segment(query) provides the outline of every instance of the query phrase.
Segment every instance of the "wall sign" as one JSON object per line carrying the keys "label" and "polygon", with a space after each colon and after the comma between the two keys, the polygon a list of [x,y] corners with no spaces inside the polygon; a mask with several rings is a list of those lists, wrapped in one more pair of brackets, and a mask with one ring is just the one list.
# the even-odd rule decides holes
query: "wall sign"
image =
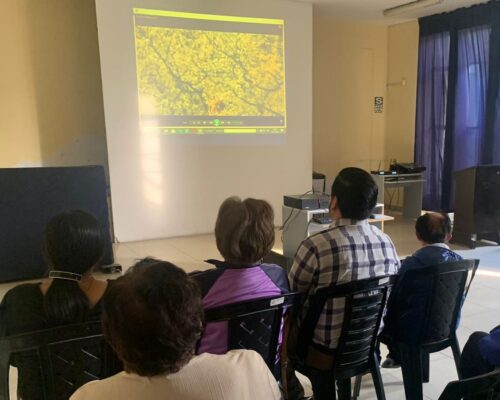
{"label": "wall sign", "polygon": [[374,100],[374,112],[377,113],[382,113],[383,111],[383,97],[375,97]]}

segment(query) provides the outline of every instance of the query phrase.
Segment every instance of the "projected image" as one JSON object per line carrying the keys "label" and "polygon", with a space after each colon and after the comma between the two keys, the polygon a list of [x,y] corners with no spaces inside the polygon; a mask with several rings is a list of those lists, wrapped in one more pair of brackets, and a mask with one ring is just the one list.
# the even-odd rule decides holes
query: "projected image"
{"label": "projected image", "polygon": [[167,134],[221,134],[286,133],[285,61],[284,56],[284,24],[282,20],[222,16],[139,9],[134,10],[136,57],[141,128],[159,129]]}

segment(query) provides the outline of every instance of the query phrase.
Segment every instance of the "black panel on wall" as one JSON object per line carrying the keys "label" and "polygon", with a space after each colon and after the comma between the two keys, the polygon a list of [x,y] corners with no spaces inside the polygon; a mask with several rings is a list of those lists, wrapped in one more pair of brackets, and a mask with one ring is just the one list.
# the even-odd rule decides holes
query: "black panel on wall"
{"label": "black panel on wall", "polygon": [[475,213],[477,217],[476,225],[480,227],[487,232],[496,232],[500,230],[500,166],[486,166],[478,169],[477,170],[476,186],[475,184],[476,192],[475,197],[476,201],[475,208]]}
{"label": "black panel on wall", "polygon": [[495,241],[500,243],[500,165],[484,165],[465,169],[455,173],[456,179],[455,212],[453,235],[452,241],[474,247],[477,240],[486,239]]}
{"label": "black panel on wall", "polygon": [[31,168],[12,168],[0,169],[0,282],[39,278],[45,275],[47,269],[42,254],[42,239],[45,226],[54,215],[66,210],[81,209],[94,215],[100,222],[106,237],[106,248],[103,264],[113,264],[112,242],[111,238],[105,174],[103,166],[85,166],[81,167]]}

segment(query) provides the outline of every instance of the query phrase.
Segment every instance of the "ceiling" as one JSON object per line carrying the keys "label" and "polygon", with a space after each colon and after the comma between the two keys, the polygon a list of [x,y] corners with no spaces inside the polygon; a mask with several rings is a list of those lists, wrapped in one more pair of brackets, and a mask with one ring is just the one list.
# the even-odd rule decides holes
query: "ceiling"
{"label": "ceiling", "polygon": [[467,7],[472,5],[486,2],[488,0],[445,0],[441,3],[437,5],[421,9],[401,16],[389,18],[382,15],[382,10],[407,3],[413,0],[293,0],[301,2],[313,3],[315,12],[329,15],[344,20],[368,21],[390,25],[434,14],[451,11],[463,7]]}

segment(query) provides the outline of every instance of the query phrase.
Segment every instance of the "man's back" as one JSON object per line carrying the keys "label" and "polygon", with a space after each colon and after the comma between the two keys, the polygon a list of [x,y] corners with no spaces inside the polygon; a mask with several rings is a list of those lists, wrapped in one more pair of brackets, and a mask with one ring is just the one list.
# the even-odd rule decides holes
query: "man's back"
{"label": "man's back", "polygon": [[421,248],[412,255],[405,259],[402,264],[400,274],[403,274],[411,269],[420,268],[437,264],[462,260],[462,257],[458,254],[449,249],[447,245],[443,243],[437,243],[439,244],[428,245]]}
{"label": "man's back", "polygon": [[411,256],[407,257],[402,263],[399,277],[394,288],[389,302],[387,315],[385,319],[386,326],[386,330],[400,340],[411,341],[418,336],[418,331],[416,327],[420,326],[424,318],[425,310],[431,289],[431,281],[422,279],[407,279],[404,274],[411,270],[432,266],[439,268],[440,264],[448,262],[459,261],[463,259],[460,255],[450,250],[446,244],[434,244],[425,246],[418,250]]}
{"label": "man's back", "polygon": [[[317,289],[335,284],[339,284],[378,276],[398,274],[399,260],[392,242],[390,238],[366,220],[358,220],[341,219],[332,224],[331,228],[310,237],[303,241],[298,250],[289,275],[291,290],[305,292],[310,296],[315,293]],[[335,348],[337,344],[343,319],[344,301],[340,300],[327,302],[318,322],[313,339],[315,343],[328,348]],[[302,318],[307,311],[307,301],[301,314]]]}

